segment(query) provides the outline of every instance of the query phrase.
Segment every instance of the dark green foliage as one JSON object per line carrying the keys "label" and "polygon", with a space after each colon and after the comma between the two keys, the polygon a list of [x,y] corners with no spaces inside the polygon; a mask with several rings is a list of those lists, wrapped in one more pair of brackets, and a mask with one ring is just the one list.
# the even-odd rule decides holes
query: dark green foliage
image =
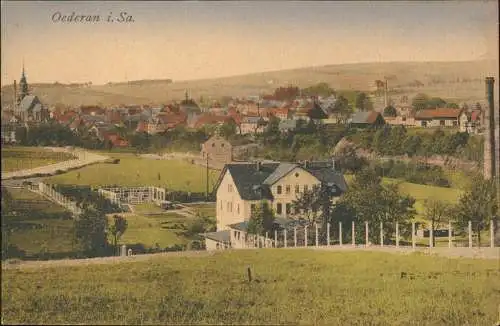
{"label": "dark green foliage", "polygon": [[75,220],[75,238],[86,252],[94,256],[99,256],[105,254],[108,248],[107,235],[106,235],[108,223],[107,222],[107,218],[104,213],[91,206],[87,206],[82,214]]}
{"label": "dark green foliage", "polygon": [[369,111],[373,109],[373,104],[370,99],[365,93],[361,92],[356,96],[356,100],[355,105],[358,110],[363,111]]}
{"label": "dark green foliage", "polygon": [[480,231],[485,229],[489,223],[499,211],[496,195],[497,195],[496,190],[495,180],[485,180],[482,175],[477,175],[472,179],[474,180],[464,194],[460,197],[459,202],[455,210],[456,225],[461,228],[466,228],[469,221],[472,221],[472,227],[477,236],[477,242],[479,247],[481,236]]}
{"label": "dark green foliage", "polygon": [[113,238],[113,245],[117,250],[118,241],[120,237],[124,234],[128,226],[128,223],[126,219],[122,216],[118,215],[114,215],[113,218],[113,223],[109,228],[109,232]]}
{"label": "dark green foliage", "polygon": [[388,107],[384,108],[383,115],[385,117],[395,117],[397,116],[397,112],[395,108],[392,106],[386,106]]}
{"label": "dark green foliage", "polygon": [[250,219],[248,223],[248,233],[258,235],[265,235],[265,233],[273,231],[275,217],[272,209],[267,201],[263,201],[258,204],[252,212]]}
{"label": "dark green foliage", "polygon": [[443,170],[440,166],[422,163],[405,162],[397,161],[391,159],[391,160],[373,164],[374,170],[378,176],[399,179],[418,184],[431,185],[443,187],[450,187],[450,181],[447,179]]}
{"label": "dark green foliage", "polygon": [[331,89],[328,83],[326,83],[322,82],[315,85],[302,89],[302,95],[305,96],[311,96],[318,97],[316,96],[326,97],[330,96],[336,93],[335,92],[332,88]]}
{"label": "dark green foliage", "polygon": [[103,197],[96,191],[92,190],[90,186],[83,186],[69,185],[59,184],[53,186],[56,191],[62,194],[67,197],[71,200],[76,202],[80,207],[90,204],[94,206],[97,210],[101,211],[106,214],[123,212],[119,205],[113,203],[108,199]]}

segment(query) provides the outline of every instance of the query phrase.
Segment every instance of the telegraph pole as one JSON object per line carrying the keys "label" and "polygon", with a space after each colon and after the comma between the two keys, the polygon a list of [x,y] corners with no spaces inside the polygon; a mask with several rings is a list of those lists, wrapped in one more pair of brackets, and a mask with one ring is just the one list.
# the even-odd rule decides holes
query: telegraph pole
{"label": "telegraph pole", "polygon": [[208,203],[209,199],[209,165],[209,154],[207,151],[206,160],[206,200]]}

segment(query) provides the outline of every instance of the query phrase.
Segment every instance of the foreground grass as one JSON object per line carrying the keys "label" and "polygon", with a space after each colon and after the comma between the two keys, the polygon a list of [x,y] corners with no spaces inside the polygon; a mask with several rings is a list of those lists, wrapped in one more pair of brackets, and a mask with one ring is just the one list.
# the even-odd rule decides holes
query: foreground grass
{"label": "foreground grass", "polygon": [[[120,158],[120,164],[97,164],[89,166],[63,174],[51,177],[45,179],[45,182],[56,184],[67,184],[101,186],[108,185],[131,186],[157,186],[165,188],[169,190],[179,190],[197,192],[204,192],[206,189],[206,171],[203,167],[191,164],[187,162],[174,160],[157,160],[141,158],[131,154],[120,153],[120,155],[113,154],[113,157]],[[217,180],[219,171],[209,171],[209,185],[213,186]]]}
{"label": "foreground grass", "polygon": [[[285,323],[343,325],[492,325],[497,321],[500,296],[500,281],[497,262],[492,261],[447,259],[420,255],[404,255],[363,252],[324,252],[309,250],[264,249],[260,250],[231,251],[203,257],[172,257],[158,256],[147,261],[99,265],[15,270],[3,270],[2,291],[2,317],[4,323],[123,324],[281,324]],[[254,282],[247,282],[247,266],[251,266]],[[409,277],[402,277],[401,272],[407,273]]]}
{"label": "foreground grass", "polygon": [[9,172],[35,168],[41,166],[49,165],[63,161],[70,160],[74,158],[72,154],[61,152],[54,152],[43,148],[35,147],[24,147],[15,146],[11,147],[3,147],[1,150],[1,168],[3,172]]}

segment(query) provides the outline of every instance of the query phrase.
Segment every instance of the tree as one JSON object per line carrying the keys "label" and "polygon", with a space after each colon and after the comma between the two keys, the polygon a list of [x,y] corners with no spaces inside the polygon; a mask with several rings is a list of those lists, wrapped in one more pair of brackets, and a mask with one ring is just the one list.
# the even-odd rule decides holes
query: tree
{"label": "tree", "polygon": [[425,211],[424,215],[426,219],[430,222],[430,229],[432,232],[431,242],[434,246],[435,242],[434,237],[434,232],[439,224],[449,221],[451,215],[452,207],[448,204],[442,201],[433,199],[429,199],[424,202]]}
{"label": "tree", "polygon": [[442,108],[446,106],[446,101],[441,98],[437,97],[434,97],[427,101],[426,108]]}
{"label": "tree", "polygon": [[346,172],[355,173],[361,170],[368,165],[368,161],[364,158],[357,155],[356,150],[353,146],[344,146],[335,154],[336,158],[336,162],[339,164],[341,169]]}
{"label": "tree", "polygon": [[273,230],[275,217],[272,209],[267,201],[263,201],[258,204],[252,212],[248,224],[248,228],[247,230],[249,234],[260,235],[265,235],[266,232],[270,232]]}
{"label": "tree", "polygon": [[330,88],[329,84],[324,82],[321,82],[317,84],[303,89],[302,90],[302,95],[318,97],[319,96],[323,97],[327,97],[332,95],[336,93],[335,92],[332,88]]}
{"label": "tree", "polygon": [[224,122],[221,126],[219,130],[219,135],[227,139],[235,135],[236,135],[237,130],[237,126],[233,119],[229,119],[231,120]]}
{"label": "tree", "polygon": [[105,214],[91,206],[83,208],[85,209],[75,222],[75,235],[76,239],[81,245],[84,250],[92,254],[97,255],[104,253],[104,252],[107,247],[107,239],[106,232],[108,223]]}
{"label": "tree", "polygon": [[340,199],[337,204],[332,215],[336,216],[340,207],[345,212],[351,213],[350,219],[354,221],[363,221],[371,223],[370,239],[374,242],[378,240],[380,229],[380,224],[383,223],[384,227],[384,238],[387,239],[393,234],[395,228],[394,222],[400,223],[403,227],[408,225],[408,221],[414,214],[413,203],[414,205],[414,199],[408,196],[400,196],[396,185],[389,186],[385,186],[381,183],[382,179],[377,174],[373,168],[366,168],[358,173],[354,178],[347,191]]}
{"label": "tree", "polygon": [[428,104],[429,98],[426,94],[422,93],[418,93],[412,100],[412,106],[415,110],[419,111],[420,110],[426,109]]}
{"label": "tree", "polygon": [[392,106],[387,106],[384,110],[383,114],[385,118],[386,117],[395,117],[397,116],[397,112],[395,108]]}
{"label": "tree", "polygon": [[355,105],[358,110],[363,111],[369,111],[373,109],[373,105],[369,97],[363,92],[360,92],[356,97]]}
{"label": "tree", "polygon": [[494,178],[486,181],[482,175],[478,175],[472,178],[473,182],[472,181],[465,193],[460,196],[459,202],[455,210],[457,226],[465,228],[470,220],[472,223],[472,227],[477,236],[477,240],[478,248],[480,245],[481,235],[480,231],[484,229],[495,216],[499,209],[496,196],[496,187]]}
{"label": "tree", "polygon": [[109,227],[109,232],[113,238],[113,245],[117,250],[117,247],[118,241],[125,232],[128,226],[128,223],[126,219],[122,216],[118,215],[114,215],[113,218],[113,223],[114,224]]}

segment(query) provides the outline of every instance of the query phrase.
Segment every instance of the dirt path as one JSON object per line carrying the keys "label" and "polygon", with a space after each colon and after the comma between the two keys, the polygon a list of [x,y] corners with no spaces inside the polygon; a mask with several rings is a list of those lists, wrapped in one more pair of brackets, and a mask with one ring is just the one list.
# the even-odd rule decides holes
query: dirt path
{"label": "dirt path", "polygon": [[23,177],[27,178],[36,174],[55,174],[57,170],[66,171],[75,168],[81,167],[98,162],[105,161],[109,157],[93,153],[80,149],[52,147],[48,147],[48,149],[58,152],[65,152],[73,154],[77,158],[71,160],[34,168],[10,172],[2,173],[2,180],[10,179],[16,177]]}

